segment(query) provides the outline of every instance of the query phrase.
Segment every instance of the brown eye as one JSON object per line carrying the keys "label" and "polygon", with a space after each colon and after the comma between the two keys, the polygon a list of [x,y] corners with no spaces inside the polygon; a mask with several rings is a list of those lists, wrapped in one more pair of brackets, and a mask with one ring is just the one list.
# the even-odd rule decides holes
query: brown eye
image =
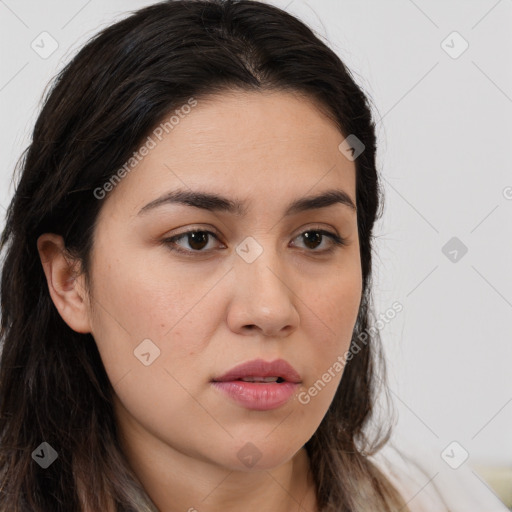
{"label": "brown eye", "polygon": [[[213,248],[205,249],[212,237],[219,240],[216,234],[207,230],[193,229],[166,239],[162,241],[168,245],[170,250],[187,255],[202,254],[207,254],[214,250]],[[295,239],[302,238],[305,246],[308,252],[323,254],[330,253],[338,246],[346,245],[346,240],[340,237],[336,234],[325,230],[315,229],[311,229],[301,233]],[[176,243],[184,238],[190,248],[183,248],[182,244]],[[327,248],[320,249],[326,238],[331,241]]]}
{"label": "brown eye", "polygon": [[[317,252],[321,253],[330,252],[337,246],[341,246],[346,244],[345,239],[341,238],[337,234],[333,233],[323,230],[307,230],[300,234],[296,239],[301,237],[304,241],[305,246],[312,252]],[[330,246],[325,249],[316,250],[323,242],[325,237],[328,237],[330,240]]]}
{"label": "brown eye", "polygon": [[[206,252],[210,252],[204,250],[210,240],[210,235],[217,239],[217,236],[213,232],[204,230],[191,230],[174,236],[164,240],[164,242],[175,247],[170,247],[171,249],[181,253]],[[182,239],[185,239],[189,245],[190,249],[176,248],[176,242]],[[181,248],[181,245],[177,246]]]}

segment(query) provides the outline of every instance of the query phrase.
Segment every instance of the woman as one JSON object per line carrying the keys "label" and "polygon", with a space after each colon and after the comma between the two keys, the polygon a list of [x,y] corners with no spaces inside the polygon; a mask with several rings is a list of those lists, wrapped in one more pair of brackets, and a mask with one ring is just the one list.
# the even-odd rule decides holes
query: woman
{"label": "woman", "polygon": [[301,22],[278,8],[254,1],[166,1],[140,10],[96,35],[60,73],[35,124],[33,139],[23,161],[21,178],[8,212],[1,243],[5,254],[1,287],[3,348],[0,371],[1,511],[215,511],[220,510],[323,511],[408,511],[405,496],[372,458],[389,439],[389,427],[369,428],[380,378],[378,340],[369,327],[372,231],[380,203],[375,157],[376,141],[368,101],[338,57]]}

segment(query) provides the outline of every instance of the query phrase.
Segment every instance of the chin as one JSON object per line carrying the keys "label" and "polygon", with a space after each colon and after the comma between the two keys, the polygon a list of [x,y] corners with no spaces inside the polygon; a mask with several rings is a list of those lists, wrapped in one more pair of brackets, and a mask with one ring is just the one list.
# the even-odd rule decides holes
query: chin
{"label": "chin", "polygon": [[243,438],[239,438],[236,442],[232,443],[233,451],[229,450],[231,455],[226,462],[226,467],[234,471],[242,471],[246,472],[272,470],[286,463],[302,448],[303,444],[286,445],[285,440],[277,438],[272,439],[268,437],[248,436]]}

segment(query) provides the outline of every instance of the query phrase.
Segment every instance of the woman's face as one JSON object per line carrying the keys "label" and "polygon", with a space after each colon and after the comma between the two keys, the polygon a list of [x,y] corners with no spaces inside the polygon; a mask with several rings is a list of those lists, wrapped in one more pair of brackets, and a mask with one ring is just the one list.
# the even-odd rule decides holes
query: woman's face
{"label": "woman's face", "polygon": [[[161,140],[153,134],[147,154],[106,196],[97,225],[91,262],[92,306],[88,311],[90,328],[115,391],[115,413],[125,437],[156,447],[159,454],[175,453],[234,470],[274,468],[289,460],[312,436],[327,411],[343,373],[339,362],[348,349],[359,308],[362,286],[356,211],[345,202],[336,200],[328,206],[289,209],[292,204],[334,190],[342,192],[355,204],[355,164],[337,148],[345,136],[305,98],[282,92],[238,92],[201,100],[171,129],[158,131]],[[299,374],[293,378],[281,367],[268,370],[271,376],[285,376],[289,382],[250,383],[233,380],[219,384],[213,382],[235,366],[258,359],[268,362],[283,359]],[[153,202],[179,190],[186,194],[216,194],[227,202],[203,201],[196,206],[170,201]],[[346,245],[337,245],[324,231],[342,237]],[[264,367],[242,373],[254,377],[266,372]],[[202,231],[196,235],[170,239],[193,229]],[[240,209],[225,206],[240,202]]]}

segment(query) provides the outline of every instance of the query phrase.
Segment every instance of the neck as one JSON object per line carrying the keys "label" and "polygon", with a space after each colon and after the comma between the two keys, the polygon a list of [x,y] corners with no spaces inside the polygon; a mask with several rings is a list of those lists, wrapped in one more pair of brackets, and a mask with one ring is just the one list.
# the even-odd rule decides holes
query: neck
{"label": "neck", "polygon": [[304,446],[291,459],[279,467],[268,470],[234,471],[214,464],[210,461],[195,458],[177,451],[170,446],[134,424],[133,418],[129,423],[124,417],[123,428],[119,429],[120,443],[132,469],[139,479],[146,492],[161,512],[204,512],[229,511],[260,512],[265,509],[275,512],[317,512],[315,485],[309,469],[309,458]]}

